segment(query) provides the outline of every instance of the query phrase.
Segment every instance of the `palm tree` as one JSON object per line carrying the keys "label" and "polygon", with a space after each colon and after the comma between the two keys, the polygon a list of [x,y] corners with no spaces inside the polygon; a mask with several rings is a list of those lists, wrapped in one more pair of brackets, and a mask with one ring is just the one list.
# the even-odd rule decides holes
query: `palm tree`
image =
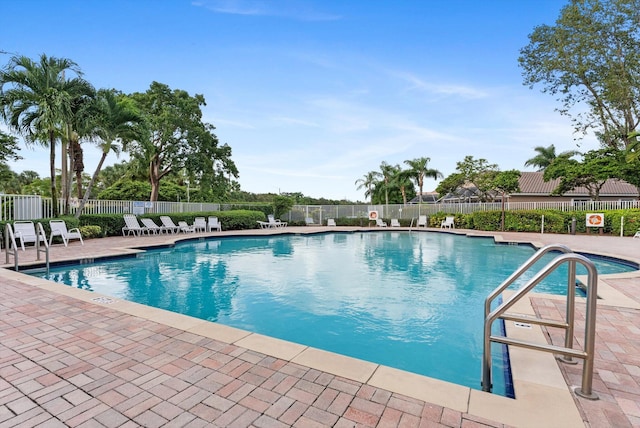
{"label": "palm tree", "polygon": [[399,168],[399,166],[394,166],[390,165],[384,161],[380,164],[381,174],[383,180],[382,184],[384,189],[385,195],[385,204],[388,210],[389,198],[389,191],[392,186],[392,182],[391,179],[395,173]]}
{"label": "palm tree", "polygon": [[96,114],[93,131],[98,139],[102,152],[101,157],[76,212],[76,219],[80,216],[100,172],[103,164],[110,151],[118,153],[127,143],[136,139],[144,138],[141,131],[144,120],[142,115],[135,106],[132,100],[125,96],[119,96],[115,90],[102,90],[98,91],[94,107]]}
{"label": "palm tree", "polygon": [[555,147],[552,143],[549,147],[538,146],[533,149],[537,152],[537,155],[530,159],[525,162],[523,166],[530,166],[539,167],[538,171],[544,171],[556,158],[561,156],[569,158],[575,155],[579,154],[579,152],[574,150],[568,151],[563,152],[556,156],[556,151]]}
{"label": "palm tree", "polygon": [[373,204],[373,194],[374,188],[381,176],[380,172],[376,171],[371,171],[366,173],[363,177],[355,181],[358,191],[364,187],[366,188],[365,194],[365,198],[370,197],[371,204]]}
{"label": "palm tree", "polygon": [[419,203],[422,203],[422,198],[424,182],[424,178],[432,178],[436,180],[443,177],[443,174],[438,170],[427,167],[431,159],[428,157],[422,157],[411,160],[405,160],[405,164],[409,165],[410,169],[408,170],[412,176],[419,188]]}
{"label": "palm tree", "polygon": [[[28,143],[39,142],[50,149],[50,167],[52,208],[54,217],[58,215],[55,161],[55,146],[63,126],[70,121],[73,114],[73,104],[78,98],[91,91],[91,85],[81,77],[81,73],[76,63],[68,59],[47,56],[43,54],[37,63],[24,56],[16,56],[11,59],[5,70],[0,73],[0,106],[4,120],[12,129],[22,134]],[[70,79],[64,78],[67,70],[72,71],[77,77]]]}
{"label": "palm tree", "polygon": [[402,197],[403,201],[403,205],[407,206],[407,188],[412,186],[411,178],[413,177],[413,172],[410,170],[403,170],[397,165],[393,175],[391,178],[392,187],[396,187],[400,190]]}

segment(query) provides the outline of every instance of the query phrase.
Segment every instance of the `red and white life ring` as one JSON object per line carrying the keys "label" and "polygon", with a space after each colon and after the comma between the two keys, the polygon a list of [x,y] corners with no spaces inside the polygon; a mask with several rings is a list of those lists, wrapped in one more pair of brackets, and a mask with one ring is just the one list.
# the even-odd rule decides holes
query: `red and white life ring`
{"label": "red and white life ring", "polygon": [[589,227],[603,227],[604,225],[604,214],[600,213],[589,213],[591,214],[586,214],[586,225]]}
{"label": "red and white life ring", "polygon": [[378,218],[378,212],[374,210],[373,211],[369,211],[368,216],[369,216],[369,220],[377,220]]}

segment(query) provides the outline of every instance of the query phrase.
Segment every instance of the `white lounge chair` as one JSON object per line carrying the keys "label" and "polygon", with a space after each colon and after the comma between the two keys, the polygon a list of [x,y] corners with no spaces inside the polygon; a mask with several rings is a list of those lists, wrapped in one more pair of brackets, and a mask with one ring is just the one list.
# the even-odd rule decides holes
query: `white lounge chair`
{"label": "white lounge chair", "polygon": [[124,214],[123,217],[125,222],[125,226],[122,229],[123,236],[134,234],[134,236],[140,236],[145,233],[149,234],[152,232],[148,228],[140,225],[138,221],[136,216],[132,214]]}
{"label": "white lounge chair", "polygon": [[314,225],[316,224],[313,219],[312,217],[306,217],[305,219],[305,223],[308,227],[310,225]]}
{"label": "white lounge chair", "polygon": [[222,227],[217,217],[213,216],[209,216],[208,219],[207,226],[207,230],[210,232],[215,230],[220,232],[222,231]]}
{"label": "white lounge chair", "polygon": [[45,236],[41,233],[37,233],[34,223],[31,221],[15,221],[13,224],[15,238],[20,240],[21,249],[25,251],[24,243],[32,243],[36,244],[38,240],[46,245],[47,241]]}
{"label": "white lounge chair", "polygon": [[387,227],[387,223],[382,220],[383,219],[377,218],[376,219],[376,226],[379,227]]}
{"label": "white lounge chair", "polygon": [[152,219],[148,218],[142,218],[140,219],[144,226],[148,229],[149,233],[158,234],[164,233],[169,231],[166,227],[157,225]]}
{"label": "white lounge chair", "polygon": [[79,228],[73,228],[68,231],[66,224],[64,220],[50,220],[49,222],[51,231],[49,241],[49,246],[52,243],[52,239],[56,236],[61,237],[66,248],[69,241],[73,239],[79,239],[83,246],[83,240]]}
{"label": "white lounge chair", "polygon": [[392,220],[391,218],[390,226],[393,227],[401,227],[401,226],[398,219],[393,218]]}
{"label": "white lounge chair", "polygon": [[639,230],[634,234],[633,238],[640,238],[640,230]]}
{"label": "white lounge chair", "polygon": [[447,216],[441,223],[441,228],[455,228],[455,222],[454,224],[455,217],[451,216]]}
{"label": "white lounge chair", "polygon": [[181,232],[186,233],[195,233],[196,231],[194,226],[192,225],[188,225],[186,221],[179,221],[178,224],[178,226]]}
{"label": "white lounge chair", "polygon": [[273,227],[287,227],[288,223],[286,222],[282,222],[281,220],[277,219],[275,219],[273,215],[268,215],[268,221],[272,228]]}
{"label": "white lounge chair", "polygon": [[206,232],[207,230],[207,223],[205,217],[195,217],[193,227],[195,232]]}
{"label": "white lounge chair", "polygon": [[168,231],[172,233],[179,233],[180,231],[180,227],[174,223],[172,219],[168,216],[160,216],[160,219],[164,228]]}
{"label": "white lounge chair", "polygon": [[327,226],[335,227],[336,225],[335,220],[331,218],[330,218],[328,219],[327,220]]}
{"label": "white lounge chair", "polygon": [[418,219],[417,226],[418,227],[427,227],[427,216],[425,215],[420,215]]}

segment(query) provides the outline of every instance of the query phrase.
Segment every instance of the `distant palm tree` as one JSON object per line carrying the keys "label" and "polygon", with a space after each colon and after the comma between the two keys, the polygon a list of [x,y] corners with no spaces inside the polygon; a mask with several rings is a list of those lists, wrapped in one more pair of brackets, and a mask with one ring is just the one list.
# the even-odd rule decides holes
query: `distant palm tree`
{"label": "distant palm tree", "polygon": [[371,171],[366,173],[363,177],[355,181],[358,190],[362,189],[363,187],[366,188],[365,195],[365,200],[368,196],[370,199],[372,205],[373,203],[373,192],[376,185],[381,176],[380,172],[376,171]]}
{"label": "distant palm tree", "polygon": [[[16,56],[11,59],[5,70],[0,73],[0,106],[4,120],[11,128],[25,136],[27,143],[39,142],[50,149],[50,163],[51,191],[53,215],[57,217],[58,211],[56,182],[55,155],[56,142],[65,124],[71,122],[74,102],[84,94],[91,92],[92,86],[82,78],[77,64],[68,59],[49,57],[43,54],[37,63],[24,56]],[[77,77],[70,79],[64,78],[67,70],[72,71]]]}
{"label": "distant palm tree", "polygon": [[93,187],[97,179],[107,155],[112,151],[118,154],[121,148],[131,141],[144,138],[141,131],[144,118],[131,99],[125,96],[120,96],[113,90],[100,89],[93,105],[94,119],[92,132],[99,142],[99,146],[102,150],[101,157],[76,212],[76,218],[80,216]]}
{"label": "distant palm tree", "polygon": [[388,209],[389,199],[389,191],[392,186],[392,177],[396,174],[396,170],[398,170],[399,166],[395,166],[391,165],[384,161],[380,165],[382,180],[382,186],[384,190],[385,196],[385,204]]}
{"label": "distant palm tree", "polygon": [[391,179],[392,187],[396,187],[400,190],[402,197],[403,201],[403,205],[407,205],[407,188],[414,186],[411,180],[413,176],[413,171],[409,170],[402,170],[398,165]]}
{"label": "distant palm tree", "polygon": [[422,198],[424,182],[424,178],[433,178],[435,181],[439,178],[443,178],[443,174],[438,170],[427,167],[431,159],[428,157],[422,157],[411,160],[405,160],[405,164],[409,165],[409,173],[415,181],[419,188],[419,203],[422,203]]}
{"label": "distant palm tree", "polygon": [[538,167],[538,171],[544,171],[556,158],[560,156],[569,158],[580,153],[577,151],[566,151],[561,153],[557,156],[555,147],[552,143],[549,147],[538,146],[533,149],[538,153],[538,154],[524,163],[525,166],[531,166]]}

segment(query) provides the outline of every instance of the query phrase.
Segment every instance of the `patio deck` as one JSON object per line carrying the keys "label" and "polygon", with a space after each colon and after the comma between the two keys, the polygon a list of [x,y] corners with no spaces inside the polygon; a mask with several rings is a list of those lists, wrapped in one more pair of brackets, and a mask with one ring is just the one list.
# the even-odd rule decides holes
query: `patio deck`
{"label": "patio deck", "polygon": [[[532,354],[552,356],[528,350],[526,356],[511,352],[522,361],[514,370],[517,398],[512,400],[366,362],[176,314],[56,284],[0,268],[0,427],[68,426],[103,427],[188,427],[209,426],[232,427],[455,427],[552,426],[627,427],[640,426],[640,275],[636,273],[599,278],[607,295],[598,305],[596,355],[593,388],[601,400],[591,401],[571,395],[569,386],[579,385],[582,363],[575,366],[558,365],[553,359],[548,369],[561,373],[560,386],[557,377],[544,386]],[[511,233],[499,233],[497,239],[538,244],[562,243],[577,251],[620,257],[639,262],[640,240],[614,237]],[[55,244],[50,251],[51,261],[88,259],[137,251],[136,247],[170,244],[177,237],[203,237],[215,234],[138,237],[117,237],[70,243],[69,248]],[[560,319],[564,311],[563,302],[552,296],[538,295],[529,299],[533,312]],[[221,234],[268,234],[288,232],[306,233],[328,230],[319,226]],[[19,254],[21,266],[36,262],[33,248]],[[556,332],[543,330],[544,337],[556,344],[563,342]],[[582,324],[577,321],[576,343],[582,343]],[[584,305],[578,305],[578,321],[584,318]],[[458,230],[453,233],[492,234]]]}

